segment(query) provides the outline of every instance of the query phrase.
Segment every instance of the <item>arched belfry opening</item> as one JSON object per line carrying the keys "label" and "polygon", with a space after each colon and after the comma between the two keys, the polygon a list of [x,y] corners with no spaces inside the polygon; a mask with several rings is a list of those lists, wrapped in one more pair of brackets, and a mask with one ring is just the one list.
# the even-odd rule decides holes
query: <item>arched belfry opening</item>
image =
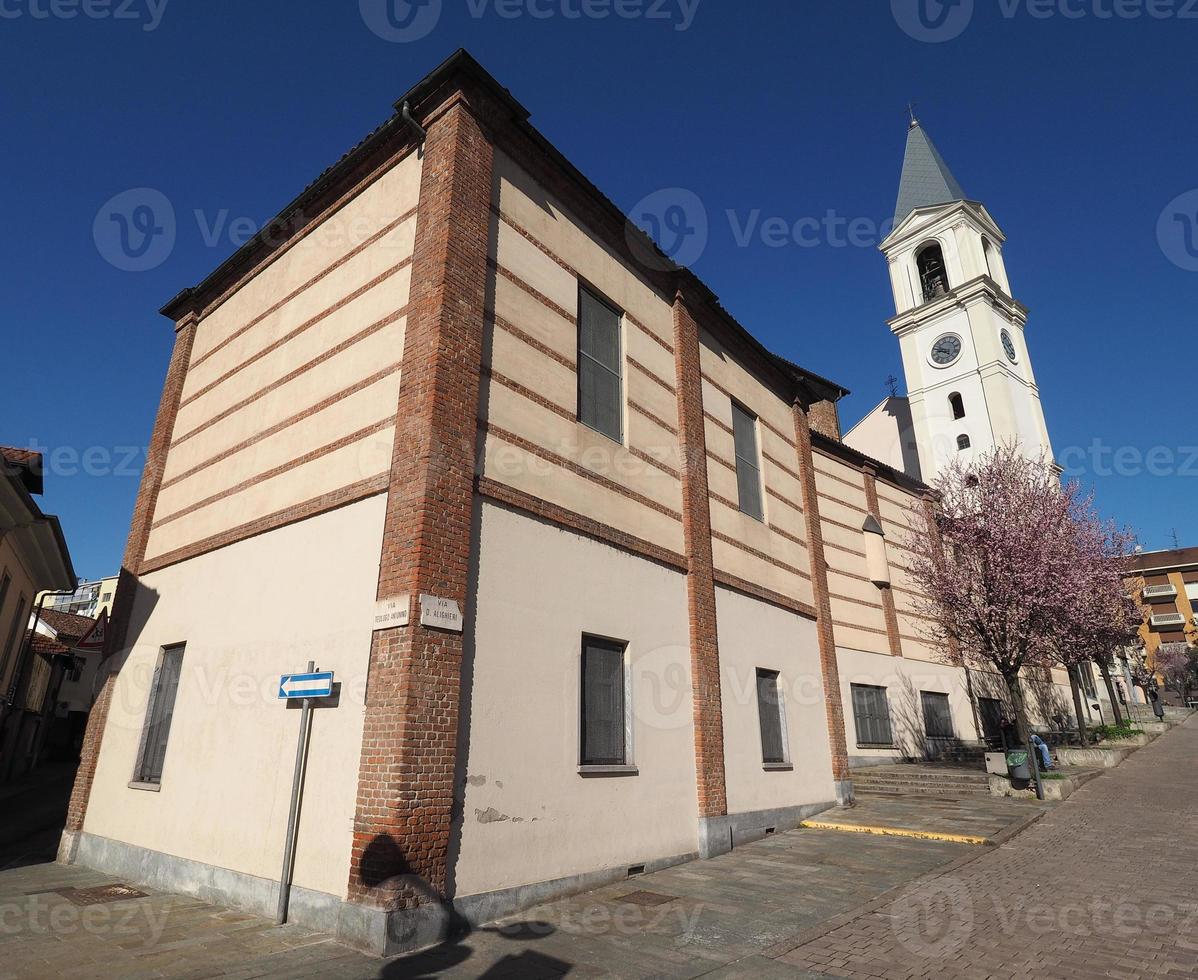
{"label": "arched belfry opening", "polygon": [[931,242],[920,249],[916,256],[916,265],[924,302],[930,301],[949,292],[949,284],[942,249],[938,242]]}
{"label": "arched belfry opening", "polygon": [[953,420],[959,420],[965,418],[965,409],[963,399],[960,393],[953,392],[949,397],[949,402]]}

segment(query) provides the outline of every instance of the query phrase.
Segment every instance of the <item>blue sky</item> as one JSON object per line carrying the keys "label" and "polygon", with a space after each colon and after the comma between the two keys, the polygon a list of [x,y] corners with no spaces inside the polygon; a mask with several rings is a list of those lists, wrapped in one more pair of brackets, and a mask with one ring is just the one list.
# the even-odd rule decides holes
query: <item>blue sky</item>
{"label": "blue sky", "polygon": [[[1193,70],[1198,13],[1184,0],[961,0],[951,8],[929,0],[921,22],[910,0],[434,0],[414,11],[398,0],[388,19],[384,0],[253,0],[5,0],[0,19],[6,152],[3,156],[4,381],[0,389],[0,443],[37,446],[51,453],[44,508],[61,515],[79,574],[94,578],[117,569],[173,334],[157,308],[234,252],[234,233],[263,223],[391,111],[392,101],[458,46],[465,46],[531,110],[533,123],[626,210],[660,189],[679,188],[697,197],[709,222],[706,245],[692,263],[733,313],[773,349],[854,390],[841,407],[849,425],[884,396],[887,375],[901,373],[897,345],[884,324],[894,311],[874,229],[893,214],[909,101],[918,102],[920,117],[969,195],[985,202],[1008,236],[1005,257],[1015,296],[1031,308],[1028,337],[1054,446],[1070,470],[1096,488],[1102,510],[1136,527],[1149,548],[1198,543],[1198,441],[1193,385],[1198,356],[1198,254],[1192,233],[1198,209],[1198,75]],[[174,215],[174,244],[138,272],[113,265],[112,234],[95,220],[115,195],[145,187],[163,196]],[[802,241],[744,233],[771,218],[802,228]],[[857,219],[857,244],[847,243],[847,230],[812,230]]]}

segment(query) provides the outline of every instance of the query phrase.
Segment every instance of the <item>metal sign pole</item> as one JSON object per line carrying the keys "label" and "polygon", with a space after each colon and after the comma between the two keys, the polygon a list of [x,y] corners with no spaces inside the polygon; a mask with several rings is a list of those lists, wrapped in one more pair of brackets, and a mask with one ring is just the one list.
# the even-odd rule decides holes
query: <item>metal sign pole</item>
{"label": "metal sign pole", "polygon": [[[286,837],[285,851],[280,880],[276,921],[279,925],[285,922],[287,916],[290,882],[295,849],[297,826],[297,817],[302,787],[302,780],[310,725],[312,706],[312,698],[303,698],[299,732]],[[309,661],[308,672],[312,673],[315,669],[315,661]]]}

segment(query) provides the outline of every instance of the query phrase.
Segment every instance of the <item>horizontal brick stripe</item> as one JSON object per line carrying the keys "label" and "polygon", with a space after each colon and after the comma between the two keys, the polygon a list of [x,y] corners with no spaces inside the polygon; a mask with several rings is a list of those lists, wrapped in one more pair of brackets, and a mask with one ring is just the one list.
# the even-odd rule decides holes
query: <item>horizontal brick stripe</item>
{"label": "horizontal brick stripe", "polygon": [[[829,598],[836,599],[847,602],[879,610],[883,610],[884,606],[880,603],[876,603],[829,591]],[[834,570],[830,569],[829,574],[835,574]]]}
{"label": "horizontal brick stripe", "polygon": [[[578,421],[576,414],[566,409],[522,384],[490,368],[484,368],[482,374],[490,379],[564,419],[573,423]],[[632,446],[625,446],[626,450],[629,454],[664,473],[678,479],[679,475],[677,470],[642,450]],[[487,419],[480,419],[484,424]]]}
{"label": "horizontal brick stripe", "polygon": [[518,435],[480,419],[480,431],[489,432],[512,446],[522,449],[534,455],[619,494],[661,514],[680,521],[681,514],[651,499],[581,465],[557,453],[540,446]]}
{"label": "horizontal brick stripe", "polygon": [[344,342],[323,352],[319,355],[268,385],[227,408],[176,439],[171,445],[172,449],[180,444],[260,399],[271,392],[318,366],[344,350],[365,339],[406,316],[409,307],[406,306],[377,321]]}
{"label": "horizontal brick stripe", "polygon": [[632,399],[628,399],[628,407],[639,414],[648,419],[675,437],[679,436],[677,428],[656,416],[652,411]]}
{"label": "horizontal brick stripe", "polygon": [[157,528],[172,522],[212,504],[228,498],[307,463],[322,457],[395,425],[395,416],[390,416],[324,445],[209,496],[155,521],[151,528]]}
{"label": "horizontal brick stripe", "polygon": [[723,533],[712,529],[712,538],[719,540],[772,565],[807,580],[811,580],[809,574],[774,557],[751,547]]}
{"label": "horizontal brick stripe", "polygon": [[299,325],[290,332],[250,355],[221,375],[188,396],[181,403],[181,408],[195,401],[245,369],[283,346],[390,278],[411,264],[411,258],[408,257]]}
{"label": "horizontal brick stripe", "polygon": [[717,570],[714,574],[715,583],[732,589],[813,620],[817,620],[817,612],[814,606],[765,588],[743,579]]}
{"label": "horizontal brick stripe", "polygon": [[[870,512],[865,508],[826,493],[819,490],[819,496],[821,500],[835,503],[868,516]],[[856,528],[857,531],[861,531],[861,528]]]}
{"label": "horizontal brick stripe", "polygon": [[[587,277],[583,275],[572,265],[561,257],[511,216],[493,204],[491,209],[501,220],[529,242],[557,265],[577,280],[587,282]],[[626,310],[622,314],[627,321],[668,352],[673,354],[673,346],[657,335]],[[626,267],[624,271],[635,271]],[[665,299],[658,292],[660,298]]]}
{"label": "horizontal brick stripe", "polygon": [[155,557],[143,562],[140,573],[147,574],[269,531],[310,518],[326,511],[351,504],[386,491],[388,486],[388,473],[383,473],[289,507]]}
{"label": "horizontal brick stripe", "polygon": [[172,486],[219,462],[332,406],[352,395],[400,371],[402,363],[398,362],[366,378],[356,382],[308,408],[265,429],[162,483],[162,489]]}
{"label": "horizontal brick stripe", "polygon": [[[757,418],[761,425],[772,433],[791,449],[796,449],[793,438],[775,427],[758,414]],[[732,395],[730,391],[704,371],[700,374],[703,380],[707,382],[730,400],[740,404],[741,400]],[[723,427],[728,428],[709,415],[707,415]]]}
{"label": "horizontal brick stripe", "polygon": [[[771,531],[801,547],[807,549],[807,543],[800,538],[782,529],[772,522],[762,522]],[[719,503],[728,509],[736,513],[743,513],[740,509],[739,503],[731,500],[709,489],[709,498]]]}
{"label": "horizontal brick stripe", "polygon": [[[572,412],[524,385],[514,380],[490,367],[484,366],[481,370],[482,377],[487,378],[528,400],[570,422],[577,422],[576,414]],[[485,418],[480,420],[486,422]]]}
{"label": "horizontal brick stripe", "polygon": [[770,454],[762,451],[762,457],[776,467],[784,472],[798,483],[801,479],[797,471],[774,457]]}
{"label": "horizontal brick stripe", "polygon": [[[489,314],[494,325],[510,335],[567,368],[573,373],[577,370],[575,362],[540,341],[495,312],[490,310]],[[647,418],[673,435],[677,436],[677,428],[661,419],[646,407],[629,398],[628,407]],[[649,378],[666,388],[673,396],[673,388],[654,375],[629,356],[628,363],[646,373]]]}
{"label": "horizontal brick stripe", "polygon": [[[376,233],[335,262],[257,315],[194,361],[191,366],[195,368],[307,290],[347,263],[363,251],[415,216],[417,211],[413,208]],[[275,253],[243,281],[248,281],[268,268],[316,228],[323,216]],[[235,290],[241,288],[240,284],[227,292],[207,309],[204,315],[209,317]],[[335,207],[340,208],[344,203],[338,203]]]}
{"label": "horizontal brick stripe", "polygon": [[611,526],[485,477],[479,477],[476,481],[478,493],[482,496],[526,512],[556,525],[621,549],[635,555],[659,562],[677,570],[686,571],[686,559],[681,555]]}
{"label": "horizontal brick stripe", "polygon": [[864,487],[862,483],[858,483],[845,479],[838,475],[816,467],[817,477],[828,479],[841,483],[858,491],[864,491]]}
{"label": "horizontal brick stripe", "polygon": [[675,387],[671,384],[657,375],[651,370],[636,359],[626,354],[625,359],[630,366],[638,371],[649,380],[654,383],[673,396],[676,392]]}
{"label": "horizontal brick stripe", "polygon": [[[849,554],[862,559],[866,558],[864,552],[858,551],[848,547],[825,540],[824,545],[825,549],[830,548]],[[821,519],[824,524],[831,524],[836,523],[830,521],[825,517]],[[843,528],[847,526],[844,525],[835,525]]]}
{"label": "horizontal brick stripe", "polygon": [[577,326],[577,319],[575,314],[571,313],[534,287],[523,280],[520,276],[500,265],[496,259],[488,258],[488,268],[523,291],[572,325]]}
{"label": "horizontal brick stripe", "polygon": [[488,315],[495,326],[572,371],[576,371],[576,365],[574,361],[550,347],[526,332],[493,310],[488,310]]}
{"label": "horizontal brick stripe", "polygon": [[799,513],[803,513],[803,508],[784,495],[770,487],[766,486],[766,493],[791,509]]}

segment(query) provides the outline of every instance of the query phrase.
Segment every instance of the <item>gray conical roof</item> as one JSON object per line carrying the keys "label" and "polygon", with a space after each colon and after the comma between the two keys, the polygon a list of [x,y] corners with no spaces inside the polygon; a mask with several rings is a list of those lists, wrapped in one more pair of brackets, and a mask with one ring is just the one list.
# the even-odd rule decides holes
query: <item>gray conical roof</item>
{"label": "gray conical roof", "polygon": [[918,208],[965,199],[966,195],[921,125],[914,121],[909,129],[895,217],[896,226]]}

